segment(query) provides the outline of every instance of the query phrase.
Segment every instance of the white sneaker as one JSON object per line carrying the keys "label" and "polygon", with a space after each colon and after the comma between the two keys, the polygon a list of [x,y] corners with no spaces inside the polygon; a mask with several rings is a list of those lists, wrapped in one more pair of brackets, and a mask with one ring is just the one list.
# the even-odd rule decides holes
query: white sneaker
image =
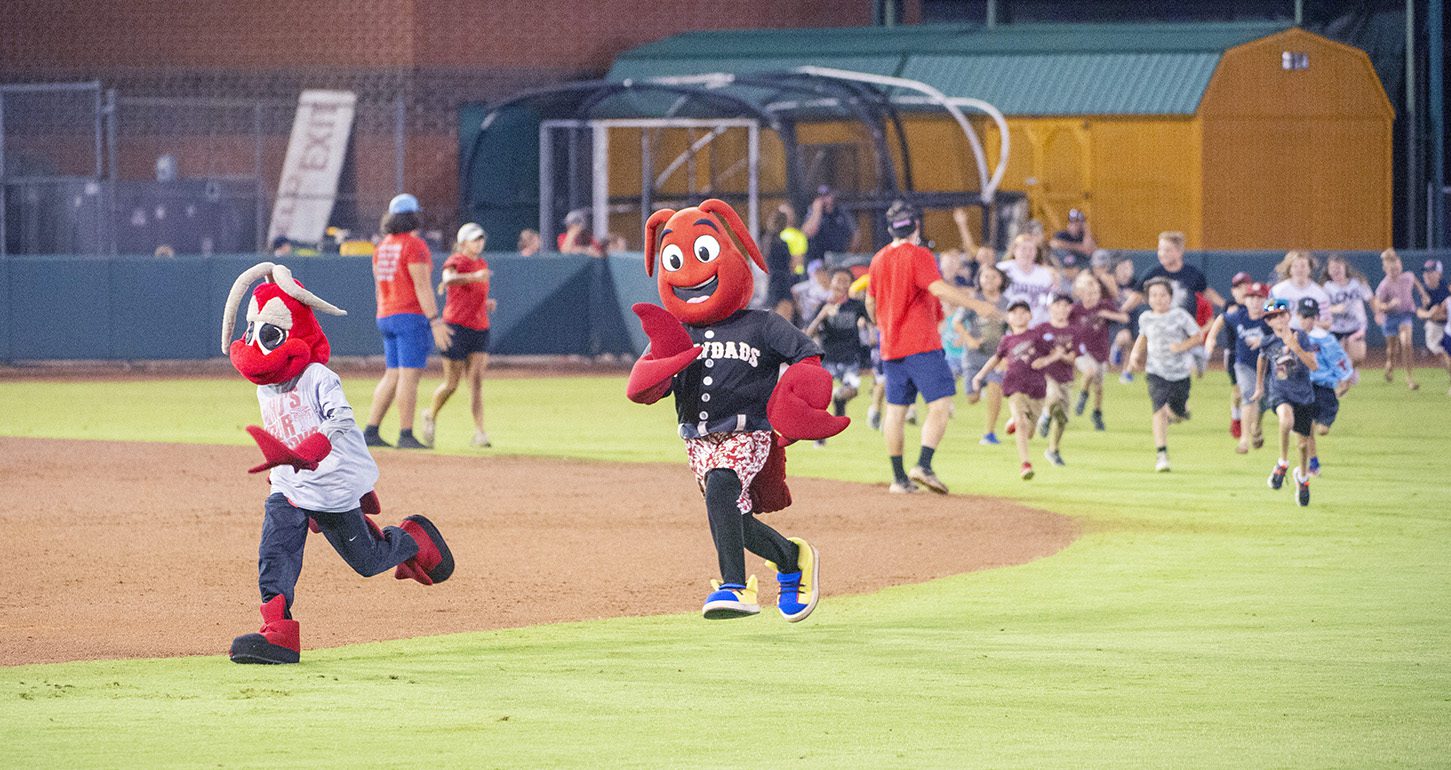
{"label": "white sneaker", "polygon": [[916,484],[909,480],[905,484],[895,481],[889,486],[888,493],[899,494],[910,494],[917,493],[921,490]]}
{"label": "white sneaker", "polygon": [[425,410],[421,415],[420,424],[419,437],[424,444],[431,446],[435,443],[436,422],[434,417],[430,411]]}
{"label": "white sneaker", "polygon": [[1157,460],[1155,467],[1155,472],[1170,472],[1171,468],[1169,459],[1167,453],[1158,453]]}
{"label": "white sneaker", "polygon": [[475,433],[470,445],[476,448],[487,448],[492,446],[487,433],[481,431]]}

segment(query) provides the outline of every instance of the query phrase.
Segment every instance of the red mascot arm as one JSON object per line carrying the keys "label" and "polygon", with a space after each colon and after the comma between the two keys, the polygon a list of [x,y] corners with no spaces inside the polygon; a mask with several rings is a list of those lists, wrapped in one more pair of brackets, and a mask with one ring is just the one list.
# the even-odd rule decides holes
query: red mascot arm
{"label": "red mascot arm", "polygon": [[850,418],[831,415],[825,409],[831,403],[832,377],[821,365],[819,357],[811,356],[792,365],[782,374],[767,404],[767,417],[775,431],[781,435],[783,446],[802,439],[824,439],[840,434],[850,423]]}
{"label": "red mascot arm", "polygon": [[320,432],[315,432],[308,435],[294,447],[290,447],[259,426],[247,426],[246,430],[256,442],[264,457],[264,462],[249,469],[248,473],[258,473],[283,465],[288,465],[297,470],[316,470],[320,462],[331,452],[332,446],[329,440]]}
{"label": "red mascot arm", "polygon": [[663,308],[649,303],[637,303],[631,307],[640,319],[644,331],[650,341],[648,349],[634,364],[627,385],[627,397],[635,403],[652,404],[661,399],[669,390],[673,376],[683,370],[698,358],[701,347],[693,344],[683,325]]}

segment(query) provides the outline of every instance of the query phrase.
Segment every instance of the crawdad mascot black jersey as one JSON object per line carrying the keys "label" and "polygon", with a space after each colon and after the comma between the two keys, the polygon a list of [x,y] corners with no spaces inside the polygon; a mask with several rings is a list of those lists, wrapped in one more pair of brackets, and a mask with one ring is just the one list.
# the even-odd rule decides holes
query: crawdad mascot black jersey
{"label": "crawdad mascot black jersey", "polygon": [[820,347],[792,324],[774,312],[747,309],[739,311],[717,323],[705,326],[684,326],[693,342],[702,346],[702,353],[690,366],[674,376],[672,383],[681,439],[699,438],[708,434],[772,429],[766,415],[766,405],[777,382],[781,367],[822,353]]}

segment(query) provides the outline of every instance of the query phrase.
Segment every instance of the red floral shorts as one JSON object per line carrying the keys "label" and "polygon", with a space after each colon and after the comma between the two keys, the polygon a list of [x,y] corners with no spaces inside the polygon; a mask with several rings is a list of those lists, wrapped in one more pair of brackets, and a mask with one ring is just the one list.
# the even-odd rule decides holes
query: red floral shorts
{"label": "red floral shorts", "polygon": [[770,431],[747,431],[748,432],[712,433],[700,438],[686,440],[686,448],[692,470],[703,492],[706,474],[712,469],[726,469],[734,471],[740,480],[742,491],[737,501],[738,507],[743,514],[752,513],[753,505],[749,490],[753,481],[767,461],[774,438]]}

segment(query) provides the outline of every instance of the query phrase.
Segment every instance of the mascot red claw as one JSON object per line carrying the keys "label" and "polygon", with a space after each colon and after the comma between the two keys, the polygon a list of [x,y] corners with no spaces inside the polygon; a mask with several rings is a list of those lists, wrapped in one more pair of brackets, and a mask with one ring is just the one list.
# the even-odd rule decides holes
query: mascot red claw
{"label": "mascot red claw", "polygon": [[[253,473],[269,471],[270,493],[266,500],[258,563],[264,625],[259,632],[236,637],[229,655],[237,663],[298,663],[300,656],[299,623],[290,615],[308,531],[321,532],[351,568],[368,577],[393,568],[398,579],[411,578],[428,585],[446,580],[453,571],[453,557],[435,525],[422,515],[408,516],[399,526],[380,528],[366,517],[381,512],[374,486],[379,471],[363,440],[337,374],[327,367],[331,349],[313,311],[342,316],[347,313],[304,289],[285,266],[263,262],[242,273],[232,285],[222,320],[222,349],[240,374],[256,385],[264,426],[246,427],[263,454],[263,462],[248,470]],[[247,308],[244,336],[232,341],[236,313],[249,286],[260,279]]]}
{"label": "mascot red claw", "polygon": [[833,379],[820,365],[821,350],[813,341],[776,313],[747,308],[754,291],[752,264],[765,271],[765,261],[736,212],[721,200],[709,199],[692,208],[656,211],[645,225],[646,274],[656,277],[661,306],[641,302],[633,307],[650,342],[632,369],[627,386],[628,399],[649,405],[673,393],[680,435],[704,498],[723,580],[713,582],[702,611],[707,619],[724,619],[758,614],[756,577],[746,577],[744,550],[766,558],[779,583],[778,611],[790,622],[804,620],[815,608],[819,595],[819,552],[800,537],[786,538],[756,516],[786,508],[792,502],[786,483],[784,447],[797,440],[829,438],[846,429],[850,419],[828,414]]}

